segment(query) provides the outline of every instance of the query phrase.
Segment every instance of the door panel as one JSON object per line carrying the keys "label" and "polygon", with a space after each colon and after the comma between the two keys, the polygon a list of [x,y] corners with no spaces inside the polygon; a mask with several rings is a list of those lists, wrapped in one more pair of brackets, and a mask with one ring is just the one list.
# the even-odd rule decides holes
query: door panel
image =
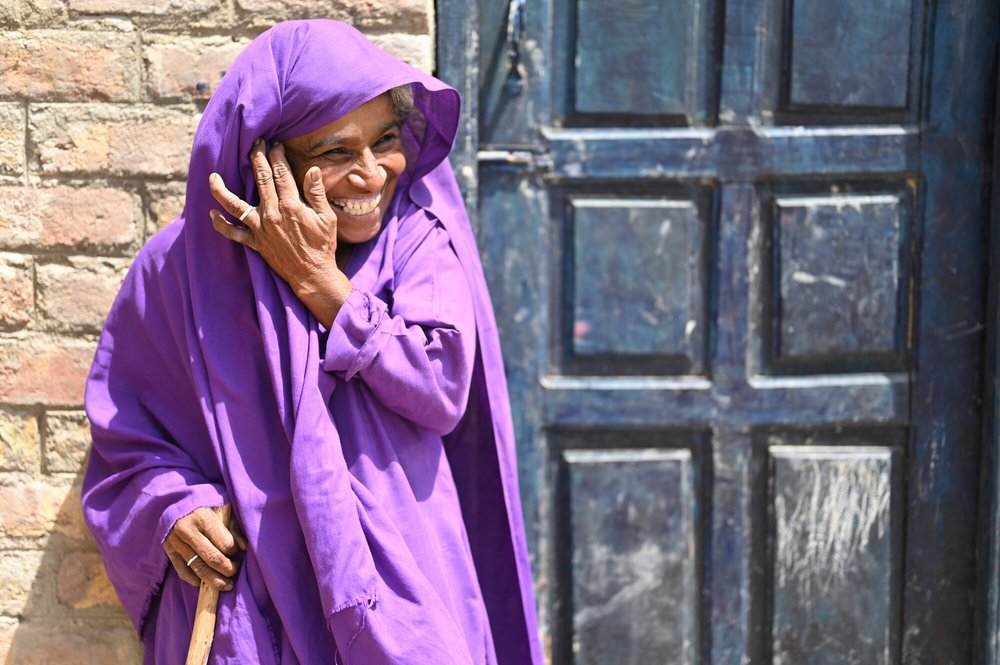
{"label": "door panel", "polygon": [[574,17],[576,58],[573,69],[573,114],[666,115],[689,117],[699,110],[696,95],[697,74],[692,65],[698,61],[696,52],[701,43],[699,3],[677,0],[659,5],[638,0],[627,0],[614,4],[593,0],[578,0]]}
{"label": "door panel", "polygon": [[517,432],[523,495],[546,646],[554,665],[641,663],[970,663],[979,439],[986,210],[979,198],[989,94],[988,61],[996,43],[996,12],[988,0],[965,0],[943,12],[918,0],[834,1],[672,1],[515,0],[509,4],[479,2],[478,230],[505,351]]}
{"label": "door panel", "polygon": [[658,3],[631,0],[609,3],[598,0],[553,0],[551,6],[551,119],[552,125],[598,127],[688,125],[704,122],[713,116],[718,84],[716,70],[718,47],[716,32],[718,13],[717,2],[710,0],[669,0]]}
{"label": "door panel", "polygon": [[562,525],[556,553],[557,587],[560,600],[559,630],[554,636],[553,647],[563,660],[597,665],[612,662],[642,665],[654,653],[665,662],[683,664],[697,662],[701,585],[698,553],[702,551],[697,523],[702,508],[695,465],[689,447],[663,447],[673,440],[680,445],[685,437],[676,433],[604,430],[597,432],[557,432],[552,438],[557,478],[557,523]]}
{"label": "door panel", "polygon": [[919,117],[920,102],[924,99],[923,58],[930,33],[924,31],[927,19],[925,3],[918,0],[872,0],[868,2],[844,1],[823,3],[806,0],[773,0],[760,4],[758,20],[764,29],[760,43],[759,78],[755,83],[761,92],[759,111],[763,119],[785,124],[835,125],[915,122]]}
{"label": "door panel", "polygon": [[787,9],[791,16],[787,38],[790,43],[785,49],[789,63],[787,103],[788,107],[880,107],[888,109],[906,109],[908,100],[911,1],[907,0],[878,0],[850,3],[825,3],[791,0]]}
{"label": "door panel", "polygon": [[552,290],[557,297],[553,304],[552,364],[555,375],[619,376],[632,375],[699,375],[705,373],[710,289],[709,283],[712,191],[705,188],[631,190],[620,183],[603,186],[590,182],[585,189],[549,187],[549,204],[553,213],[550,257],[558,267],[553,276]]}
{"label": "door panel", "polygon": [[847,662],[886,664],[897,662],[898,592],[902,560],[899,549],[902,535],[900,447],[835,445],[787,445],[779,435],[781,443],[768,445],[771,528],[769,534],[770,554],[771,642],[772,662],[831,664]]}
{"label": "door panel", "polygon": [[758,496],[766,496],[766,510],[760,511],[769,522],[766,537],[758,538],[756,558],[769,562],[760,592],[767,599],[762,623],[770,625],[769,641],[763,645],[763,662],[790,663],[898,663],[899,645],[905,499],[903,462],[907,434],[904,428],[856,426],[834,428],[763,428],[754,434],[754,450],[766,463],[767,487]]}
{"label": "door panel", "polygon": [[906,183],[813,184],[770,187],[761,190],[765,255],[762,261],[761,374],[807,374],[903,370],[908,369],[911,324],[909,313],[913,274],[914,193]]}

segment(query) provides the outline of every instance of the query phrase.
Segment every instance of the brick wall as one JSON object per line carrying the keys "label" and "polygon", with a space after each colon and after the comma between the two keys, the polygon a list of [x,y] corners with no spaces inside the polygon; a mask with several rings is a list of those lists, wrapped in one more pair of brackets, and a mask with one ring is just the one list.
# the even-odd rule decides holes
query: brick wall
{"label": "brick wall", "polygon": [[200,112],[229,62],[255,35],[280,20],[325,16],[353,23],[390,51],[429,72],[433,63],[433,0],[0,0],[0,550],[0,662],[7,664],[56,663],[139,663],[142,652],[106,578],[100,559],[82,521],[78,491],[90,438],[82,406],[84,383],[103,318],[136,249],[181,210],[189,149]]}

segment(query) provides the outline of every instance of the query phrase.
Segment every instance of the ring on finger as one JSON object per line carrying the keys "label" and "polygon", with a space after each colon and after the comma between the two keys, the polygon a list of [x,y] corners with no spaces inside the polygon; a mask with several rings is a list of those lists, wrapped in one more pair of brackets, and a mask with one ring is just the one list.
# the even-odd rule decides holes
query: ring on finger
{"label": "ring on finger", "polygon": [[186,566],[190,568],[191,564],[197,559],[199,558],[199,555],[195,554],[193,556],[189,558],[186,562]]}
{"label": "ring on finger", "polygon": [[254,209],[254,206],[248,206],[246,210],[242,213],[240,217],[238,218],[240,222],[243,222],[249,215]]}

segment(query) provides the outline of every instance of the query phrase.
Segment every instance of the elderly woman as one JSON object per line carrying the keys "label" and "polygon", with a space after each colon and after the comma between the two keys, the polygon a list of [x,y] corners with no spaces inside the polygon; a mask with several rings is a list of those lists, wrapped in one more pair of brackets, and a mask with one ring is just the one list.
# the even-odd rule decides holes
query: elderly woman
{"label": "elderly woman", "polygon": [[[458,93],[383,52],[347,25],[329,21],[284,23],[261,35],[236,60],[207,107],[195,138],[183,215],[142,248],[107,319],[88,384],[86,402],[95,438],[82,494],[85,514],[122,602],[145,644],[146,663],[180,663],[187,648],[200,581],[222,589],[212,663],[477,664],[522,665],[541,662],[503,370],[493,316],[470,227],[447,158],[458,125]],[[233,506],[234,524],[223,524],[217,508]]]}

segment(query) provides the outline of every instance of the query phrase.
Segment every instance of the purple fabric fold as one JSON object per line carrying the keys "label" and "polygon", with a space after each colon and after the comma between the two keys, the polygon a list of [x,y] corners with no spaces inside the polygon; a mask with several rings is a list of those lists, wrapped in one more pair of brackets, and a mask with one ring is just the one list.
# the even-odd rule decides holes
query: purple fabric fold
{"label": "purple fabric fold", "polygon": [[[176,578],[161,547],[174,521],[198,507],[231,502],[250,543],[234,591],[222,595],[212,663],[466,664],[539,665],[542,661],[519,498],[513,436],[499,342],[475,242],[447,158],[458,127],[457,92],[380,50],[349,25],[320,20],[283,23],[261,35],[238,57],[208,104],[195,137],[183,216],[141,249],[106,322],[88,383],[85,402],[95,440],[84,483],[84,513],[124,607],[147,645],[146,662],[173,662],[185,649],[196,593]],[[413,154],[378,238],[355,250],[357,279],[372,282],[357,290],[328,334],[258,255],[216,234],[209,219],[208,174],[217,171],[232,190],[254,204],[256,196],[248,155],[254,139],[282,140],[313,131],[396,86],[412,83],[416,113],[403,129]],[[445,321],[408,321],[405,302],[393,302],[393,289],[417,291],[436,277],[420,257],[439,234],[463,273],[474,320],[463,338]],[[443,594],[426,547],[398,511],[431,500],[447,505],[453,495],[461,537],[475,567],[472,582]],[[444,395],[439,431],[404,411],[425,376],[439,377],[433,391]],[[414,459],[435,469],[435,484],[425,497]],[[484,644],[471,644],[477,607],[486,607]],[[381,469],[377,442],[397,445],[399,457]],[[462,359],[457,376],[443,374],[437,356]],[[434,466],[434,441],[448,458]]]}

